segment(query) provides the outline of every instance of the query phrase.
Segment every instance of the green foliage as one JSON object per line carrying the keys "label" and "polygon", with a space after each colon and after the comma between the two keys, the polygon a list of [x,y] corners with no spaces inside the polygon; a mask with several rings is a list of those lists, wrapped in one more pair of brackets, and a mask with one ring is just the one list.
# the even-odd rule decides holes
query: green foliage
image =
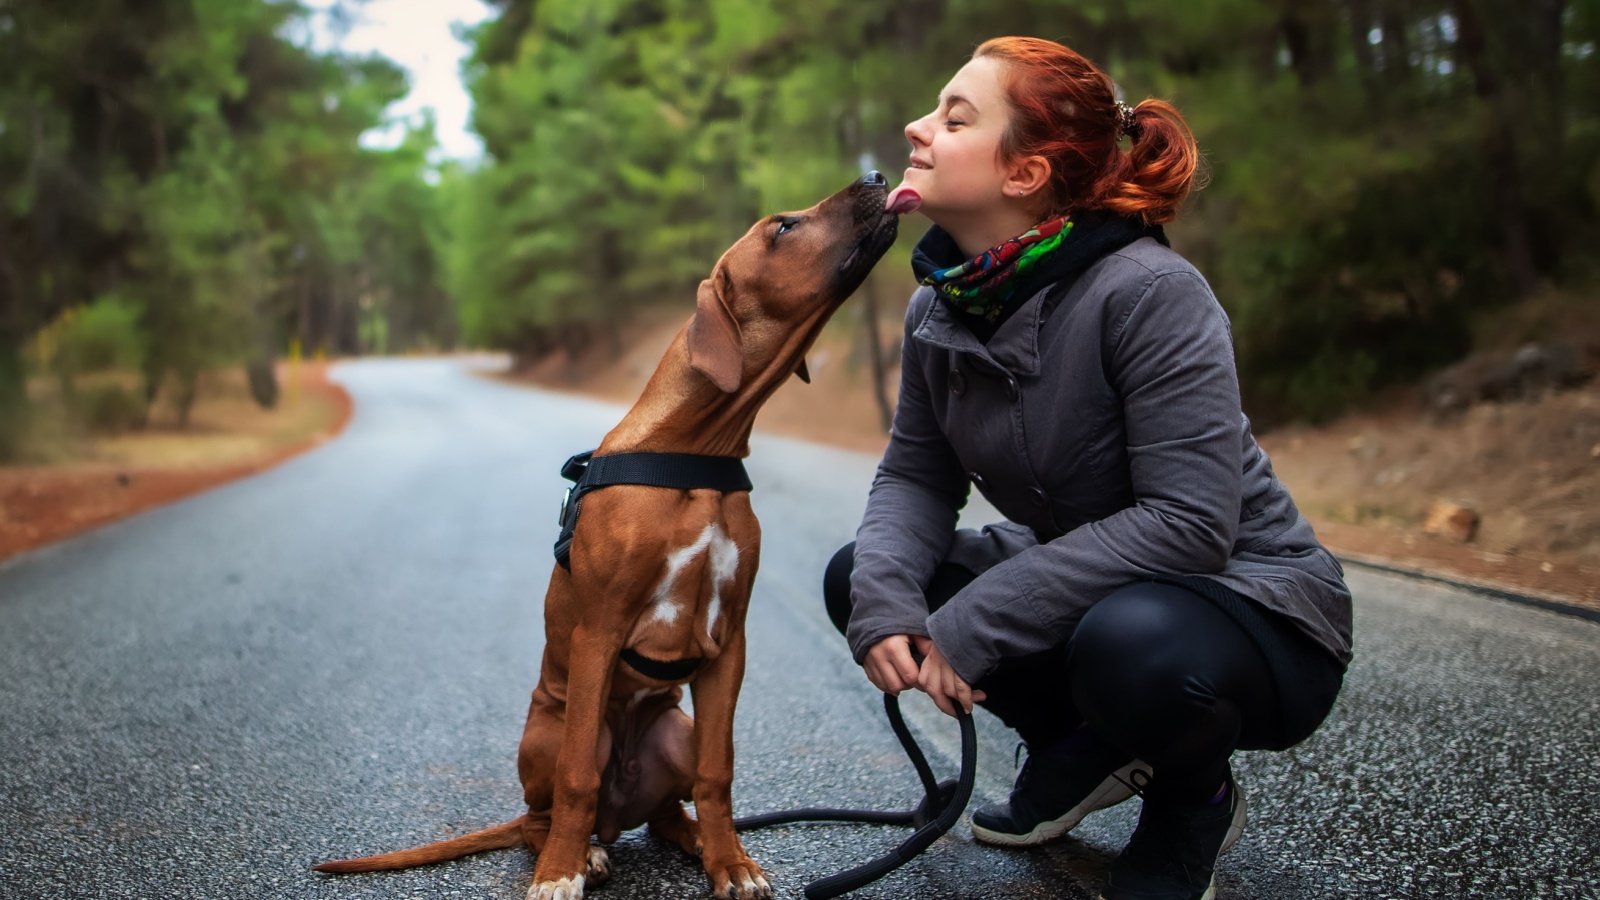
{"label": "green foliage", "polygon": [[[20,350],[54,320],[102,296],[141,310],[135,327],[146,383],[142,405],[170,384],[180,409],[187,408],[200,370],[273,356],[293,337],[305,348],[350,353],[363,351],[359,321],[380,322],[388,346],[447,345],[454,340],[454,317],[439,282],[440,233],[427,155],[433,144],[428,122],[393,150],[365,150],[358,140],[407,89],[403,72],[386,59],[314,52],[291,39],[302,30],[307,12],[298,2],[170,0],[85,0],[70,5],[16,0],[0,3],[0,53],[8,72],[0,82],[0,460],[11,454],[26,408]],[[124,421],[119,400],[103,399],[104,421]]]}
{"label": "green foliage", "polygon": [[[1272,0],[1220,0],[1212,3],[935,0],[908,3],[823,1],[800,16],[775,0],[721,0],[707,4],[654,0],[509,0],[500,19],[480,29],[471,83],[490,160],[450,184],[450,284],[472,339],[535,353],[555,327],[608,319],[661,293],[676,299],[755,215],[809,204],[870,165],[894,172],[906,151],[902,125],[931,106],[939,88],[979,41],[998,34],[1029,33],[1063,40],[1107,67],[1131,101],[1155,95],[1177,103],[1198,135],[1212,178],[1171,232],[1177,247],[1201,265],[1233,316],[1248,405],[1260,416],[1321,418],[1468,350],[1473,317],[1569,270],[1595,236],[1600,182],[1600,55],[1594,52],[1600,13],[1564,0],[1330,0],[1288,5]],[[898,267],[903,249],[879,268]]]}
{"label": "green foliage", "polygon": [[66,315],[52,328],[48,340],[41,343],[49,347],[50,358],[41,362],[67,380],[85,374],[119,370],[137,370],[143,365],[146,353],[145,338],[140,326],[141,308],[136,304],[123,298],[107,297]]}
{"label": "green foliage", "polygon": [[[985,37],[1021,32],[1063,40],[1105,66],[1132,102],[1152,95],[1176,102],[1198,135],[1212,177],[1169,233],[1206,274],[1232,315],[1248,406],[1258,418],[1322,417],[1466,351],[1474,323],[1546,284],[1593,283],[1592,248],[1600,226],[1600,6],[1563,0],[1221,0],[1195,5],[1152,0],[819,0],[803,10],[772,0],[497,0],[500,16],[476,28],[468,74],[485,160],[434,166],[431,122],[416,123],[394,149],[363,149],[359,139],[406,90],[404,74],[384,58],[313,52],[294,40],[308,12],[295,1],[79,0],[68,9],[38,0],[0,2],[0,291],[0,459],[6,455],[25,411],[20,349],[66,311],[106,297],[135,309],[148,397],[173,384],[181,404],[202,368],[267,358],[293,340],[308,352],[353,353],[454,345],[458,337],[528,355],[603,333],[638,307],[662,300],[685,304],[720,252],[759,215],[808,205],[873,166],[895,178],[907,151],[902,126],[931,107],[942,84]],[[904,262],[921,220],[912,219],[874,278],[886,297],[909,287]]]}

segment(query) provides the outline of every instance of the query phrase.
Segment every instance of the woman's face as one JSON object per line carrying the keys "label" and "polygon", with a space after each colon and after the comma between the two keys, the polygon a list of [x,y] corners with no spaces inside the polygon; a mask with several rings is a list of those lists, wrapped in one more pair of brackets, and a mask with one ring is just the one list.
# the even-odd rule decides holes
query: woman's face
{"label": "woman's face", "polygon": [[999,157],[1000,142],[1010,124],[1011,112],[1000,81],[1002,62],[991,57],[978,57],[967,62],[943,88],[936,109],[907,125],[904,132],[911,144],[910,165],[905,171],[902,185],[914,189],[922,199],[921,212],[947,228],[956,220],[985,217],[1006,204],[1002,190],[1008,170]]}

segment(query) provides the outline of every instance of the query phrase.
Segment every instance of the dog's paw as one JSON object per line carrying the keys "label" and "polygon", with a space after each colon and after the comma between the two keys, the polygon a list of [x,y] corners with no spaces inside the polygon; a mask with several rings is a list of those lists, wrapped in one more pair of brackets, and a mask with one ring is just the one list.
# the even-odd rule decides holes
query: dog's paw
{"label": "dog's paw", "polygon": [[526,896],[526,900],[582,900],[584,892],[585,875],[580,874],[553,881],[533,883]]}
{"label": "dog's paw", "polygon": [[597,887],[609,879],[611,872],[610,872],[608,851],[602,846],[592,845],[588,848],[587,863],[587,871],[584,881],[588,887]]}
{"label": "dog's paw", "polygon": [[713,896],[722,900],[770,900],[775,895],[760,866],[747,859],[743,863],[731,866],[720,872],[711,874]]}

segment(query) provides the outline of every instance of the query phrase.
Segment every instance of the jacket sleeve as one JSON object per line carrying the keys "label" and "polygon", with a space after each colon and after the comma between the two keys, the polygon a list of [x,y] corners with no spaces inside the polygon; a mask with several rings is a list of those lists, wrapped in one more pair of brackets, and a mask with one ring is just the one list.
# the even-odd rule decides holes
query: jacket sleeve
{"label": "jacket sleeve", "polygon": [[901,384],[888,447],[876,473],[858,532],[851,580],[852,614],[847,633],[853,657],[860,663],[870,646],[892,634],[928,635],[925,590],[936,568],[950,550],[959,511],[966,501],[969,483],[955,452],[940,429],[933,410],[921,354],[926,351],[911,337],[918,307],[914,302],[908,315],[902,349]]}
{"label": "jacket sleeve", "polygon": [[1204,574],[1222,570],[1230,556],[1238,526],[1242,487],[1240,452],[1241,407],[1228,319],[1203,280],[1190,271],[1157,275],[1127,309],[1107,319],[1107,373],[1122,400],[1134,504],[1025,551],[985,572],[928,620],[931,636],[960,676],[971,684],[990,672],[1001,658],[1039,652],[1064,641],[1091,604],[1125,584],[1160,574]]}

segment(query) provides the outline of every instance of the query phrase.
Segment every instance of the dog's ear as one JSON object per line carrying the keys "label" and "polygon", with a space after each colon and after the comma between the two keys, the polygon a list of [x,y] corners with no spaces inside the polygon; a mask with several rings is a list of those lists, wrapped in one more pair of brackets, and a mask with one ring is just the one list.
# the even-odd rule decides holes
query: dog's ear
{"label": "dog's ear", "polygon": [[742,340],[738,324],[725,302],[719,279],[720,273],[713,273],[712,277],[702,280],[697,293],[696,312],[688,328],[687,343],[691,367],[704,375],[725,393],[734,393],[741,386],[743,361]]}
{"label": "dog's ear", "polygon": [[802,357],[796,369],[795,374],[804,384],[811,384],[811,378],[806,360]]}

